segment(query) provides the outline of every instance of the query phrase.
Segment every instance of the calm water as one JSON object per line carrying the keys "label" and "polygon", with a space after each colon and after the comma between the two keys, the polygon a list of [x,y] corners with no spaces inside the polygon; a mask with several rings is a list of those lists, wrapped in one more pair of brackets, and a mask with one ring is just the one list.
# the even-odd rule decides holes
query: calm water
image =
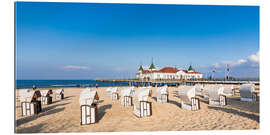
{"label": "calm water", "polygon": [[[102,82],[91,80],[16,80],[16,87],[17,89],[26,88],[32,88],[34,84],[38,88],[51,88],[74,87],[80,87],[84,86],[89,87],[89,85],[94,86],[95,86],[97,83],[99,87],[110,86],[120,86],[119,82],[115,83]],[[122,87],[123,86],[127,86],[129,84],[126,82],[121,82]]]}

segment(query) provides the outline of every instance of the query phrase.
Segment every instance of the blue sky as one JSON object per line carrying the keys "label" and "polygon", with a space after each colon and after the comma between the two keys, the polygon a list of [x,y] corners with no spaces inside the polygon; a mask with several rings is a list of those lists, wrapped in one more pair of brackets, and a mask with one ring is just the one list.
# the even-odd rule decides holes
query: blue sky
{"label": "blue sky", "polygon": [[229,64],[231,68],[230,75],[238,77],[259,77],[259,6],[218,6],[196,5],[161,5],[115,4],[81,3],[74,3],[16,2],[16,75],[17,79],[82,79],[105,78],[120,78],[135,77],[139,64],[150,65],[152,57],[157,66],[161,68],[167,66],[182,68],[187,68],[191,63],[197,71],[204,73],[205,77],[214,68],[217,70],[216,77],[224,77],[224,65]]}

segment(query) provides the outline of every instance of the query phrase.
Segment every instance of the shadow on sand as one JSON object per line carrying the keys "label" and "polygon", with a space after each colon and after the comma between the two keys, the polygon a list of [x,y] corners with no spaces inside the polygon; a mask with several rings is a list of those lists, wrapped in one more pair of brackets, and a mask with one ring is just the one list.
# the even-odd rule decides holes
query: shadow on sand
{"label": "shadow on sand", "polygon": [[66,103],[64,104],[60,104],[47,107],[41,110],[43,111],[39,113],[39,114],[31,116],[27,116],[17,120],[16,121],[15,125],[18,126],[20,126],[21,125],[29,122],[35,120],[40,117],[50,115],[56,113],[57,113],[64,110],[65,108],[65,107],[54,109],[55,108],[58,106],[62,106],[70,103]]}
{"label": "shadow on sand", "polygon": [[104,105],[98,108],[98,120],[101,120],[102,119],[106,112],[104,112],[108,109],[112,108],[112,105],[110,104],[108,105]]}
{"label": "shadow on sand", "polygon": [[43,130],[41,130],[43,126],[44,127],[46,124],[44,123],[42,123],[29,127],[16,130],[15,128],[15,133],[39,133]]}
{"label": "shadow on sand", "polygon": [[259,116],[254,114],[250,114],[243,112],[241,112],[237,110],[229,108],[225,108],[210,106],[208,106],[208,109],[212,109],[220,111],[223,111],[227,113],[231,113],[244,117],[257,121],[259,124]]}

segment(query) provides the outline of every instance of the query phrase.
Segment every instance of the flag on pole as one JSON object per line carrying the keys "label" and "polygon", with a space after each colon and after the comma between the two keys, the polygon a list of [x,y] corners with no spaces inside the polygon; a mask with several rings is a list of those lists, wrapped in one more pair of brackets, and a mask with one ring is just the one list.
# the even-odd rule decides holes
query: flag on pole
{"label": "flag on pole", "polygon": [[228,72],[230,71],[229,66],[229,64],[226,64],[227,73]]}

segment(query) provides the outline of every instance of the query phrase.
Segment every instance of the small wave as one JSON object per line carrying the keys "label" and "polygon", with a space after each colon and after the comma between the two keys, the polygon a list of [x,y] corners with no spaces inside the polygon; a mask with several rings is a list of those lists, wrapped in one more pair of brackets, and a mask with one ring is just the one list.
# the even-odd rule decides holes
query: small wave
{"label": "small wave", "polygon": [[76,84],[71,84],[73,85],[49,85],[52,86],[58,87],[61,86],[76,86]]}

